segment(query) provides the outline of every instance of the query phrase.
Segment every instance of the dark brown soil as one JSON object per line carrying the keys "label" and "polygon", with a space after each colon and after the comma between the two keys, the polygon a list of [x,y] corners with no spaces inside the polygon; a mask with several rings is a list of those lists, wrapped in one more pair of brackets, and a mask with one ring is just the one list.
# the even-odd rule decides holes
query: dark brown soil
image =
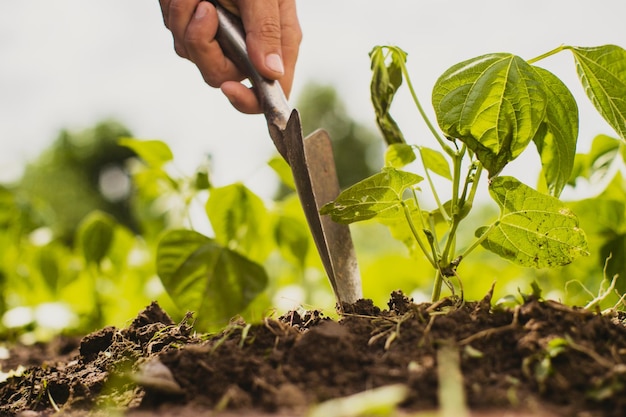
{"label": "dark brown soil", "polygon": [[4,372],[19,365],[30,366],[27,371],[0,384],[0,416],[50,416],[60,409],[64,415],[107,415],[116,412],[136,417],[154,415],[170,416],[207,415],[210,410],[220,411],[219,416],[301,416],[314,404],[392,384],[403,384],[408,392],[396,415],[439,408],[439,380],[443,366],[454,372],[454,366],[440,360],[444,348],[458,357],[467,406],[475,416],[501,416],[504,409],[508,416],[534,415],[549,416],[626,416],[626,328],[617,312],[609,315],[569,307],[555,302],[532,299],[511,310],[492,307],[488,296],[483,301],[454,305],[450,299],[434,304],[413,304],[400,293],[393,293],[387,310],[382,311],[366,299],[347,307],[340,321],[331,320],[316,312],[292,313],[251,325],[236,321],[218,335],[195,335],[188,319],[176,325],[156,303],[149,306],[124,330],[108,327],[84,337],[79,343],[63,338],[54,345],[15,348],[10,359],[0,362]]}

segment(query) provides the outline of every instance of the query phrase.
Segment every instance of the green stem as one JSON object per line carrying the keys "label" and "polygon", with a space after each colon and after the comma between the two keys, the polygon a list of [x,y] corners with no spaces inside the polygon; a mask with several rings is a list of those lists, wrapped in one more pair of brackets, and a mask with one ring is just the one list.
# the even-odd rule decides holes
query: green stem
{"label": "green stem", "polygon": [[552,50],[527,61],[528,64],[533,64],[538,61],[546,58],[564,50],[568,48],[564,45],[562,45]]}
{"label": "green stem", "polygon": [[450,214],[446,212],[446,211],[440,199],[433,182],[430,174],[430,170],[427,167],[423,156],[421,152],[421,149],[418,145],[418,149],[420,153],[420,156],[426,177],[433,196],[440,212],[445,221],[450,221]]}
{"label": "green stem", "polygon": [[436,276],[434,281],[434,285],[433,290],[431,297],[431,302],[436,302],[440,299],[443,282],[443,276],[440,271],[441,270],[437,269]]}
{"label": "green stem", "polygon": [[467,199],[467,203],[472,204],[474,200],[478,186],[482,172],[483,168],[482,163],[481,163],[477,161],[475,162],[476,166],[476,171],[474,172],[473,179],[472,187],[471,187],[469,195]]}
{"label": "green stem", "polygon": [[402,61],[402,72],[414,102],[422,118],[431,132],[442,148],[448,155],[452,156],[455,152],[453,149],[448,146],[435,128],[426,114],[416,93],[407,70],[406,64]]}
{"label": "green stem", "polygon": [[487,237],[490,232],[497,226],[499,222],[497,220],[495,223],[491,224],[487,230],[469,247],[465,250],[461,256],[464,258],[467,256],[483,242]]}
{"label": "green stem", "polygon": [[437,268],[437,265],[433,258],[429,253],[428,249],[421,238],[412,220],[410,210],[406,203],[402,200],[401,204],[403,208],[404,214],[411,231],[415,238],[420,248],[423,252],[430,263],[433,267],[433,268]]}
{"label": "green stem", "polygon": [[455,214],[453,217],[452,224],[449,231],[445,247],[441,257],[441,261],[442,265],[447,266],[451,262],[452,258],[451,254],[454,250],[454,245],[456,232],[458,228],[460,222],[458,214]]}

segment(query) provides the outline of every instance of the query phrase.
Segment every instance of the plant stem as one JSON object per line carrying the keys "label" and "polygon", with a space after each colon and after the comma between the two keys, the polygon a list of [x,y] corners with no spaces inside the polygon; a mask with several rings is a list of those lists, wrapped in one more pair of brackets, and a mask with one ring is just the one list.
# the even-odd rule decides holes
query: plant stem
{"label": "plant stem", "polygon": [[560,46],[552,50],[527,61],[528,64],[533,64],[538,61],[546,58],[564,50],[568,48],[567,47],[563,45]]}
{"label": "plant stem", "polygon": [[443,276],[440,270],[438,269],[437,269],[435,278],[434,282],[433,291],[431,297],[431,302],[438,302],[441,296],[441,291],[443,283]]}
{"label": "plant stem", "polygon": [[431,191],[437,205],[442,216],[446,221],[450,221],[450,215],[445,209],[440,199],[433,182],[430,174],[430,170],[427,167],[423,156],[421,152],[421,148],[419,146],[417,147],[420,152],[420,156],[426,177],[428,181]]}
{"label": "plant stem", "polygon": [[403,208],[404,214],[411,231],[415,238],[420,248],[423,252],[427,259],[431,264],[433,268],[437,268],[437,265],[433,258],[430,254],[426,246],[420,237],[418,232],[412,220],[411,215],[409,208],[406,203],[402,200],[401,204]]}
{"label": "plant stem", "polygon": [[476,248],[486,239],[488,235],[493,229],[493,228],[497,226],[499,222],[497,221],[496,221],[488,227],[488,229],[469,247],[465,250],[461,256],[464,258]]}
{"label": "plant stem", "polygon": [[476,193],[482,172],[483,168],[482,163],[476,160],[475,165],[476,169],[473,176],[472,185],[469,195],[466,201],[466,205],[468,203],[473,205],[473,203]]}
{"label": "plant stem", "polygon": [[452,156],[455,152],[453,149],[448,146],[435,128],[426,114],[420,102],[414,89],[405,63],[402,61],[402,72],[414,102],[422,118],[431,132],[442,148],[448,155]]}

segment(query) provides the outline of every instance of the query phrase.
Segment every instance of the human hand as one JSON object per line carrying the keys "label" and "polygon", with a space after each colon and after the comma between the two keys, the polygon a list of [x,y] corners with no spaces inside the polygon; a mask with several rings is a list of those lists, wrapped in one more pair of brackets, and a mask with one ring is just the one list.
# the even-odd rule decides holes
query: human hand
{"label": "human hand", "polygon": [[[198,67],[206,83],[213,87],[219,87],[236,109],[244,113],[260,113],[262,109],[253,92],[240,82],[246,78],[224,54],[215,38],[218,26],[216,10],[210,2],[199,0],[159,0],[165,24],[173,35],[175,52],[180,56],[190,60]],[[220,0],[220,4],[232,12],[237,12],[241,17],[246,34],[246,42],[250,59],[258,72],[266,78],[279,81],[287,98],[291,90],[302,34],[296,12],[295,0]]]}

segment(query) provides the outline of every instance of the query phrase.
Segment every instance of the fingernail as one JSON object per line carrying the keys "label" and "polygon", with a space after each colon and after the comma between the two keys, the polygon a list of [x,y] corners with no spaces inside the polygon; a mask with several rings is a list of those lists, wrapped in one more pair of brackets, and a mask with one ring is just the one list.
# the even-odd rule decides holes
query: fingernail
{"label": "fingernail", "polygon": [[266,56],[265,63],[267,67],[268,68],[273,71],[280,74],[284,74],[284,68],[283,63],[281,57],[277,54],[273,53]]}
{"label": "fingernail", "polygon": [[200,19],[202,18],[206,15],[207,11],[206,7],[201,3],[197,6],[194,16],[195,19]]}

